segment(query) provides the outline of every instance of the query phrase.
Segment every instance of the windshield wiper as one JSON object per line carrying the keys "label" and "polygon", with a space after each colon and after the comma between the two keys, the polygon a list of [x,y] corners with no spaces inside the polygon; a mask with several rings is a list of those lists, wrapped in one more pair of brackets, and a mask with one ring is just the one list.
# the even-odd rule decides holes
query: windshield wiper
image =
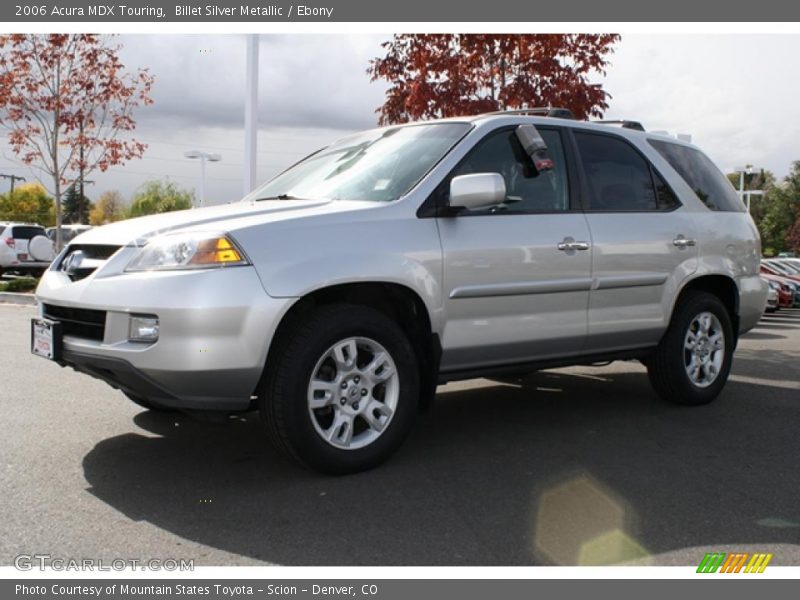
{"label": "windshield wiper", "polygon": [[264,197],[256,199],[256,201],[281,200],[297,200],[302,199],[295,196],[287,194],[278,194],[280,195]]}

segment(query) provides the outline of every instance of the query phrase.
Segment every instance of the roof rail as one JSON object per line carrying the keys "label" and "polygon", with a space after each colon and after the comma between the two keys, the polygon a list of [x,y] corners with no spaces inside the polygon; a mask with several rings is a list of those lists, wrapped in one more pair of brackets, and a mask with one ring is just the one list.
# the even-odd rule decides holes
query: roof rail
{"label": "roof rail", "polygon": [[484,114],[489,115],[518,115],[543,116],[574,120],[574,115],[570,109],[557,107],[534,107],[531,108],[508,110],[490,112]]}
{"label": "roof rail", "polygon": [[620,126],[620,127],[644,132],[646,131],[644,127],[641,123],[637,121],[627,120],[596,120],[591,123]]}

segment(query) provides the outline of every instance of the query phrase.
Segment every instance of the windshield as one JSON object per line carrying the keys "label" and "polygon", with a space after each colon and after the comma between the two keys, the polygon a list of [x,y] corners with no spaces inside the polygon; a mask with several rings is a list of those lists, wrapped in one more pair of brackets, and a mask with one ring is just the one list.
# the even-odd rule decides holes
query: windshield
{"label": "windshield", "polygon": [[365,132],[342,139],[301,161],[246,197],[245,201],[272,199],[306,199],[357,200],[383,202],[395,200],[409,191],[432,167],[436,165],[470,128],[468,123],[436,123],[424,125],[405,126]]}

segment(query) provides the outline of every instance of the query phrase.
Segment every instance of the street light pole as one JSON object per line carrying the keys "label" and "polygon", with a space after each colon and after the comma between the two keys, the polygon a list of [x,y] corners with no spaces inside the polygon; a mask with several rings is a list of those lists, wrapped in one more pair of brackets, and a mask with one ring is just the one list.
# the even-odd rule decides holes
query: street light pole
{"label": "street light pole", "polygon": [[750,213],[750,202],[751,194],[758,192],[756,195],[761,195],[763,192],[756,190],[750,190],[746,195],[744,188],[744,180],[745,174],[752,174],[756,169],[751,165],[747,165],[742,167],[736,167],[734,172],[739,173],[739,195],[742,201],[746,204],[747,212]]}
{"label": "street light pole", "polygon": [[184,153],[184,157],[191,159],[199,159],[200,161],[201,174],[200,189],[200,198],[199,205],[200,207],[204,206],[205,200],[206,174],[206,162],[216,162],[221,161],[221,155],[214,153],[207,153],[196,150],[191,150]]}
{"label": "street light pole", "polygon": [[246,66],[246,82],[244,126],[245,131],[243,185],[243,195],[248,195],[256,186],[258,116],[258,73],[259,51],[259,38],[258,34],[247,35]]}

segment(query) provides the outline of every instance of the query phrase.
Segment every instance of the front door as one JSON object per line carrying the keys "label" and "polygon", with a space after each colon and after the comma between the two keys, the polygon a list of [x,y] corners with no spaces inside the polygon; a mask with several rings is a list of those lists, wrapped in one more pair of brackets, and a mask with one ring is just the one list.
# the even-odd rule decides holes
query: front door
{"label": "front door", "polygon": [[587,307],[591,278],[591,241],[585,217],[571,197],[571,184],[561,131],[554,129],[539,128],[554,164],[553,169],[532,177],[512,127],[488,134],[442,184],[449,187],[450,177],[471,173],[498,172],[504,177],[507,192],[506,203],[489,209],[465,210],[454,216],[438,218],[438,222],[443,250],[446,323],[442,341],[442,372],[494,365],[502,365],[575,354],[581,351],[587,334]]}

